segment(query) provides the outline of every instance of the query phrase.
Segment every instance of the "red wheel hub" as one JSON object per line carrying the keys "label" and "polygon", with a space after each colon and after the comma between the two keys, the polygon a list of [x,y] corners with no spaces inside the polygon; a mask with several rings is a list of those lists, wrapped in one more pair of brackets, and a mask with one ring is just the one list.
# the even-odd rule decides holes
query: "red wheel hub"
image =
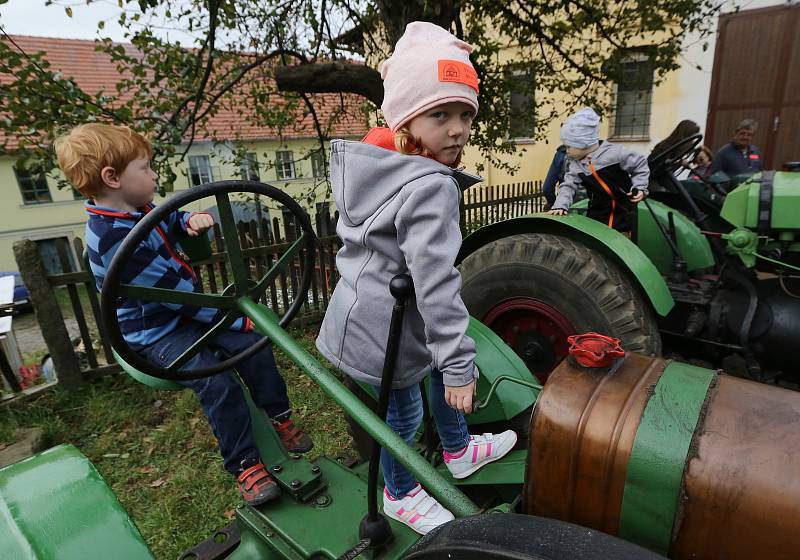
{"label": "red wheel hub", "polygon": [[569,320],[552,306],[539,300],[525,297],[506,299],[497,304],[487,312],[482,321],[503,339],[525,362],[528,367],[540,381],[545,382],[550,372],[569,354],[569,345],[567,337],[577,332]]}

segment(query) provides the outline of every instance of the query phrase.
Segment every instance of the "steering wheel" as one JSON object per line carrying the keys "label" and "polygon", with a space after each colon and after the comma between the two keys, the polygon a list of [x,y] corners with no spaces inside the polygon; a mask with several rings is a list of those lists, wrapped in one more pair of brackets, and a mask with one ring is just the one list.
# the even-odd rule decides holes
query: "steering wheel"
{"label": "steering wheel", "polygon": [[[196,368],[191,371],[179,371],[181,367],[213,341],[216,334],[230,327],[241,314],[238,303],[244,299],[258,300],[268,287],[302,250],[302,276],[292,301],[278,322],[284,328],[296,315],[305,300],[314,272],[316,237],[307,214],[294,199],[274,186],[254,181],[231,180],[211,183],[178,194],[146,214],[124,239],[109,265],[101,292],[101,317],[112,347],[127,364],[148,375],[162,379],[179,380],[200,379],[228,370],[241,361],[249,358],[268,344],[270,340],[265,337],[253,346],[212,366]],[[215,196],[233,280],[219,295],[131,285],[121,283],[124,267],[140,244],[169,214],[190,203],[211,196]],[[117,318],[116,309],[121,296],[156,302],[184,304],[219,309],[225,312],[221,319],[181,355],[165,368],[155,365],[133,350],[124,339]],[[286,250],[274,265],[257,281],[250,280],[248,272],[249,267],[240,245],[229,194],[243,192],[260,195],[277,201],[292,213],[303,232]]]}
{"label": "steering wheel", "polygon": [[651,170],[657,170],[664,169],[670,172],[682,164],[683,160],[688,156],[694,152],[699,151],[699,145],[703,138],[702,134],[698,133],[681,140],[663,150],[663,151],[648,158],[648,163]]}

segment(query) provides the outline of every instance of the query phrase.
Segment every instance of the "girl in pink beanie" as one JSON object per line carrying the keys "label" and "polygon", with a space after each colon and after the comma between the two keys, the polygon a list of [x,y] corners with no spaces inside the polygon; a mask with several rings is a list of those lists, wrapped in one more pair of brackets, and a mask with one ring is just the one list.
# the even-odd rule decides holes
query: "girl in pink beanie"
{"label": "girl in pink beanie", "polygon": [[[420,382],[430,375],[430,404],[442,445],[445,464],[454,478],[464,478],[511,451],[517,438],[513,431],[471,437],[463,414],[471,412],[477,372],[474,341],[466,335],[469,317],[459,293],[462,281],[454,263],[462,241],[459,225],[459,205],[461,191],[479,180],[454,168],[459,164],[478,105],[478,79],[469,59],[471,47],[445,30],[428,22],[409,23],[392,56],[381,66],[385,92],[382,108],[388,127],[371,130],[361,142],[334,140],[331,145],[331,185],[340,216],[336,229],[344,244],[336,260],[341,277],[333,294],[317,339],[317,348],[337,369],[362,382],[379,387],[393,302],[388,286],[392,276],[408,271],[414,280],[415,296],[408,302],[386,421],[397,434],[412,444],[423,414]],[[453,519],[453,515],[426,492],[400,463],[383,449],[380,461],[385,483],[383,503],[385,513],[422,534]]]}

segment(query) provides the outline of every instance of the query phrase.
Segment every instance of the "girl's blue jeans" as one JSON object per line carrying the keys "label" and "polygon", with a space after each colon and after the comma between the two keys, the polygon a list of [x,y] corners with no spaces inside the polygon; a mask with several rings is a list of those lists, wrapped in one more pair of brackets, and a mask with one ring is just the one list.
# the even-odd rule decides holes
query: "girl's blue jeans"
{"label": "girl's blue jeans", "polygon": [[[463,414],[445,403],[443,378],[441,373],[434,369],[431,374],[429,389],[429,400],[437,430],[444,450],[452,453],[464,449],[469,442],[468,428]],[[414,385],[408,388],[391,390],[389,397],[386,422],[396,434],[411,444],[423,417],[422,397],[419,385]],[[416,480],[414,476],[383,448],[382,448],[380,462],[387,491],[394,498],[402,498],[416,486]]]}
{"label": "girl's blue jeans", "polygon": [[[251,433],[251,418],[242,388],[232,372],[223,372],[203,379],[180,381],[182,385],[191,388],[197,395],[202,408],[216,437],[226,470],[234,475],[239,471],[241,460],[260,457]],[[278,371],[270,344],[253,356],[237,365],[236,370],[249,391],[254,403],[265,411],[270,418],[284,420],[291,412],[285,383]],[[166,366],[179,356],[205,333],[209,326],[193,321],[180,327],[139,352],[155,365]],[[248,348],[261,339],[261,334],[225,331],[218,334],[210,345],[205,347],[184,366],[183,370],[209,366],[222,361],[215,352],[219,352],[224,359]]]}

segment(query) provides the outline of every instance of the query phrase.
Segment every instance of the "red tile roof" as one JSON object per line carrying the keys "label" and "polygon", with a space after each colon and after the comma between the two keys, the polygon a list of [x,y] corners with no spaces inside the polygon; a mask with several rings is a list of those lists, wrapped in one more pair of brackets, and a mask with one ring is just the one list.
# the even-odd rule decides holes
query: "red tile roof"
{"label": "red tile roof", "polygon": [[[95,94],[105,89],[110,95],[116,95],[116,84],[121,76],[115,65],[106,54],[95,50],[96,42],[92,40],[79,40],[15,35],[11,39],[27,54],[43,52],[52,69],[59,70],[65,75],[72,78],[86,93]],[[245,93],[246,85],[232,99],[221,105],[219,111],[204,124],[207,132],[199,131],[195,140],[211,138],[230,140],[261,140],[281,138],[307,138],[316,136],[313,119],[301,103],[291,124],[280,130],[276,127],[259,125],[252,122],[252,106]],[[330,135],[345,136],[363,135],[368,127],[366,120],[359,108],[364,99],[354,95],[324,94],[312,94],[312,99],[323,129],[330,125]],[[122,44],[128,54],[134,54],[138,51],[130,44]],[[16,139],[11,137],[6,145],[8,149],[16,148]],[[0,83],[9,81],[9,77],[0,75]],[[0,145],[5,138],[0,130]]]}

